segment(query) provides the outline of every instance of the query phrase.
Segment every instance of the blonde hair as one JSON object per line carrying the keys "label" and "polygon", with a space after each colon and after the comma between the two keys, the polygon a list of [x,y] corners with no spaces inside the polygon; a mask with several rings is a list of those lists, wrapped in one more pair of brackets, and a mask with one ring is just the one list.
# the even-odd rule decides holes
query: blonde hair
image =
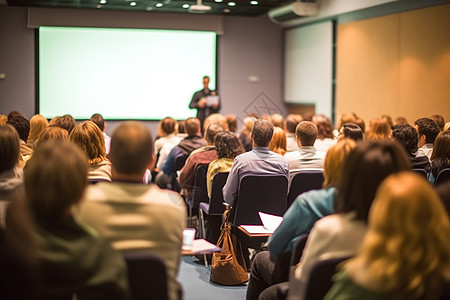
{"label": "blonde hair", "polygon": [[44,129],[39,136],[34,146],[36,150],[40,145],[46,141],[53,140],[65,141],[68,140],[68,134],[67,130],[55,125],[50,125]]}
{"label": "blonde hair", "polygon": [[336,186],[341,175],[342,169],[344,162],[352,150],[356,147],[356,142],[353,140],[348,138],[344,138],[328,149],[324,162],[324,181],[323,186],[324,188],[332,186]]}
{"label": "blonde hair", "polygon": [[367,140],[388,139],[391,132],[391,129],[389,123],[384,119],[380,118],[376,118],[369,121],[369,128],[366,137]]}
{"label": "blonde hair", "polygon": [[7,121],[7,116],[5,115],[0,115],[0,125],[5,125]]}
{"label": "blonde hair", "polygon": [[254,123],[257,119],[254,117],[245,117],[243,121],[243,126],[241,130],[241,133],[245,134],[249,136],[250,136],[251,133],[253,129],[253,125]]}
{"label": "blonde hair", "polygon": [[214,123],[222,126],[224,130],[228,131],[229,129],[227,119],[222,115],[218,113],[216,113],[209,115],[204,121],[203,128],[203,132],[206,132],[209,125]]}
{"label": "blonde hair", "polygon": [[362,244],[359,255],[348,262],[345,266],[352,278],[359,284],[371,290],[387,294],[393,299],[437,299],[441,292],[444,282],[449,279],[450,263],[450,224],[443,205],[434,190],[426,180],[411,172],[402,172],[390,176],[380,185],[369,216],[369,230]]}
{"label": "blonde hair", "polygon": [[272,151],[281,155],[284,156],[287,151],[287,144],[286,135],[285,131],[281,128],[275,126],[272,138],[268,146],[270,151]]}
{"label": "blonde hair", "polygon": [[30,120],[30,130],[29,134],[28,139],[29,142],[34,143],[36,142],[39,136],[44,130],[46,128],[50,125],[49,124],[46,118],[39,114],[35,114]]}
{"label": "blonde hair", "polygon": [[91,121],[85,121],[74,128],[71,132],[68,139],[76,144],[87,154],[88,158],[88,163],[91,165],[97,164],[101,162],[106,159],[106,154],[105,141],[102,133],[97,125]]}

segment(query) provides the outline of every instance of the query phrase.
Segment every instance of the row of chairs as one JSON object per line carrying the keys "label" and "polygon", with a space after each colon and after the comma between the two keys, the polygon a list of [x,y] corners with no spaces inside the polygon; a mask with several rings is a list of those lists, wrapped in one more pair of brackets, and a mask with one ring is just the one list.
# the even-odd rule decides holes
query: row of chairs
{"label": "row of chairs", "polygon": [[[450,180],[450,168],[445,168],[440,171],[435,179],[434,185],[437,186],[438,186]],[[414,172],[422,176],[426,179],[428,179],[428,175],[430,175],[423,169],[413,169]]]}

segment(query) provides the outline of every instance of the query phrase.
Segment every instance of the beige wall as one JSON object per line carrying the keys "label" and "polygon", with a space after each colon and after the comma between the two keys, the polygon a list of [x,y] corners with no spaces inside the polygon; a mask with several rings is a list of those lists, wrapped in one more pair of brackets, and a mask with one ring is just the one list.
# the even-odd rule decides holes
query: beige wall
{"label": "beige wall", "polygon": [[367,122],[372,118],[387,114],[393,117],[402,116],[406,117],[410,123],[419,117],[440,114],[449,122],[450,118],[450,4],[444,5],[338,25],[336,111],[338,116],[345,112],[355,112]]}

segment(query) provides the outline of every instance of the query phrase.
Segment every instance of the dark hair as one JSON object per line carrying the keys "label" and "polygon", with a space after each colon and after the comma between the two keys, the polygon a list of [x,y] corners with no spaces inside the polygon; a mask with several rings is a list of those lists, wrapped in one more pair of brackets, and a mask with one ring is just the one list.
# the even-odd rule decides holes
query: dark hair
{"label": "dark hair", "polygon": [[54,124],[66,130],[70,134],[73,129],[77,124],[77,123],[73,117],[71,115],[67,114],[63,116],[58,118],[55,122]]}
{"label": "dark hair", "polygon": [[8,124],[12,125],[17,131],[19,135],[20,139],[26,142],[28,138],[30,129],[30,123],[25,117],[21,116],[15,116],[8,120],[7,123]]}
{"label": "dark hair", "polygon": [[313,122],[309,121],[303,121],[298,124],[298,125],[296,129],[296,135],[300,140],[302,146],[313,146],[317,137],[318,131],[317,127]]}
{"label": "dark hair", "polygon": [[269,144],[272,138],[274,129],[273,126],[269,121],[261,119],[259,119],[254,122],[252,132],[252,136],[254,143],[258,146],[263,147],[267,147]]}
{"label": "dark hair", "polygon": [[234,132],[238,131],[237,130],[237,127],[238,123],[236,115],[230,114],[225,116],[228,126],[229,131]]}
{"label": "dark hair", "polygon": [[4,125],[0,126],[0,173],[14,168],[18,161],[20,153],[20,145],[19,136],[16,130],[9,124]]}
{"label": "dark hair", "polygon": [[303,120],[302,116],[298,114],[289,114],[286,119],[286,128],[287,132],[291,133],[295,133],[297,125]]}
{"label": "dark hair", "polygon": [[343,169],[338,185],[338,192],[335,204],[335,211],[338,213],[346,213],[354,211],[356,214],[356,219],[367,222],[368,214],[379,184],[388,176],[393,173],[411,169],[410,162],[403,148],[396,142],[392,140],[375,140],[360,142],[350,154],[344,164]]}
{"label": "dark hair", "polygon": [[450,130],[447,130],[440,133],[437,137],[435,141],[432,154],[430,159],[431,161],[431,171],[434,177],[436,178],[438,174],[442,169],[450,167]]}
{"label": "dark hair", "polygon": [[168,135],[175,132],[177,128],[177,121],[174,119],[170,117],[165,117],[165,118],[161,120],[160,127],[163,132]]}
{"label": "dark hair", "polygon": [[433,144],[436,138],[440,131],[439,125],[436,122],[429,118],[418,118],[414,123],[417,127],[418,128],[419,138],[423,135],[425,135],[426,139],[426,143],[430,143]]}
{"label": "dark hair", "polygon": [[352,139],[356,141],[363,140],[363,132],[361,128],[357,125],[353,123],[345,123],[343,126],[343,131],[344,137]]}
{"label": "dark hair", "polygon": [[214,143],[217,151],[218,158],[234,158],[238,155],[244,152],[244,149],[236,135],[231,132],[227,131],[224,131],[217,133],[214,139]]}
{"label": "dark hair", "polygon": [[214,144],[215,136],[219,133],[224,131],[224,128],[219,124],[215,123],[211,123],[207,128],[205,134],[205,139],[209,145],[210,145]]}
{"label": "dark hair", "polygon": [[22,115],[19,111],[13,110],[14,111],[10,111],[7,116],[7,117],[8,122],[11,118],[19,116],[23,116]]}
{"label": "dark hair", "polygon": [[401,144],[403,145],[409,156],[411,156],[415,154],[418,149],[418,136],[417,132],[414,127],[408,124],[400,124],[392,126],[392,137]]}
{"label": "dark hair", "polygon": [[186,134],[187,132],[188,136],[193,136],[197,134],[198,134],[201,125],[199,119],[192,117],[187,119],[186,118],[185,126]]}
{"label": "dark hair", "polygon": [[320,139],[330,138],[334,138],[333,131],[333,126],[329,118],[325,116],[321,115],[313,117],[313,122],[316,124],[318,132],[317,134],[317,138]]}
{"label": "dark hair", "polygon": [[283,116],[281,114],[278,113],[270,115],[270,121],[274,127],[278,127],[284,130],[285,126],[285,120]]}
{"label": "dark hair", "polygon": [[90,121],[91,121],[97,125],[102,133],[104,130],[104,128],[105,122],[101,114],[96,113],[91,116]]}
{"label": "dark hair", "polygon": [[185,131],[185,125],[186,121],[184,120],[179,120],[178,123],[178,133],[183,134],[187,133]]}

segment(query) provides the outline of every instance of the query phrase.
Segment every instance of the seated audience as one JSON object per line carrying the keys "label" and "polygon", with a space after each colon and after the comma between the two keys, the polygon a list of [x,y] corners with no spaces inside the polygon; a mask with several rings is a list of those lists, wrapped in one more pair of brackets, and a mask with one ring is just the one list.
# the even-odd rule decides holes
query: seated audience
{"label": "seated audience", "polygon": [[436,138],[440,131],[438,124],[430,118],[419,118],[414,122],[414,126],[418,133],[419,139],[418,143],[419,151],[418,155],[423,156],[427,156],[431,161],[431,156],[433,149],[433,145]]}
{"label": "seated audience", "polygon": [[251,133],[253,129],[253,125],[257,118],[252,116],[249,116],[243,119],[243,126],[238,136],[240,141],[243,146],[245,151],[247,152],[252,150],[252,144]]}
{"label": "seated audience", "polygon": [[89,164],[88,177],[89,181],[93,182],[100,181],[111,181],[111,163],[106,157],[105,141],[102,133],[96,124],[90,121],[85,121],[74,128],[69,135],[69,139],[81,148],[87,155]]}
{"label": "seated audience", "polygon": [[236,157],[231,169],[226,183],[223,190],[224,201],[230,204],[233,204],[238,192],[240,180],[245,176],[256,176],[281,175],[289,178],[289,170],[288,163],[284,157],[269,150],[268,146],[273,134],[273,126],[268,120],[255,120],[251,135],[253,143],[253,150],[239,155]]}
{"label": "seated audience", "polygon": [[295,133],[297,125],[303,120],[302,116],[298,114],[289,114],[286,119],[286,126],[287,152],[298,150],[298,147]]}
{"label": "seated audience", "polygon": [[39,114],[35,114],[30,120],[30,130],[27,143],[31,146],[33,147],[42,131],[49,125],[47,119],[41,115]]}
{"label": "seated audience", "polygon": [[145,252],[154,254],[161,257],[165,262],[167,269],[168,289],[169,299],[173,300],[178,299],[180,286],[176,279],[180,262],[182,239],[182,233],[187,221],[186,207],[180,195],[174,192],[160,189],[154,184],[144,184],[143,179],[146,169],[150,169],[154,161],[153,140],[150,132],[144,124],[134,121],[122,122],[114,131],[111,140],[111,150],[110,154],[113,171],[112,182],[101,182],[89,186],[85,195],[85,201],[80,205],[79,214],[80,220],[90,225],[99,231],[100,235],[107,239],[115,249],[125,252]]}
{"label": "seated audience", "polygon": [[238,123],[238,121],[236,115],[232,114],[230,114],[225,116],[226,119],[228,124],[228,130],[233,133],[236,134]]}
{"label": "seated audience", "polygon": [[97,125],[102,133],[105,141],[105,144],[106,154],[109,154],[110,150],[110,142],[111,138],[106,133],[106,127],[107,129],[106,123],[102,115],[97,113],[91,116],[90,121],[91,121]]}
{"label": "seated audience", "polygon": [[68,140],[68,132],[64,129],[55,125],[49,125],[48,127],[44,129],[42,133],[39,135],[38,139],[35,144],[35,149],[45,142],[51,140],[65,141]]}
{"label": "seated audience", "polygon": [[[71,115],[68,114],[64,115],[64,116],[56,118],[54,122],[55,125],[67,130],[68,134],[70,134],[73,129],[77,126],[77,122],[75,120]],[[53,123],[51,122],[50,122],[51,124]]]}
{"label": "seated audience", "polygon": [[389,139],[391,132],[391,127],[387,121],[386,119],[380,118],[375,118],[369,121],[369,127],[366,134],[366,139],[369,140]]}
{"label": "seated audience", "polygon": [[329,118],[323,115],[314,115],[313,118],[313,123],[316,124],[318,131],[317,138],[314,144],[314,148],[320,151],[327,152],[329,148],[337,142],[337,140],[333,134],[333,126]]}
{"label": "seated audience", "polygon": [[424,179],[417,175],[409,172],[405,172],[390,176],[383,182],[378,191],[370,213],[367,232],[357,256],[344,263],[343,269],[333,278],[335,282],[325,298],[326,300],[353,299],[449,299],[450,267],[450,226],[448,217],[442,204],[432,187]]}
{"label": "seated audience", "polygon": [[178,134],[178,122],[170,117],[165,117],[160,123],[158,129],[158,137],[155,141],[155,155],[157,160],[156,163],[156,168],[158,172],[161,170],[170,152],[173,148],[179,144],[179,142],[185,137],[180,137]]}
{"label": "seated audience", "polygon": [[357,125],[353,123],[347,123],[343,125],[339,131],[338,141],[344,138],[348,138],[353,140],[355,141],[359,141],[363,140],[363,130]]}
{"label": "seated audience", "polygon": [[285,130],[279,127],[275,126],[273,136],[268,146],[270,151],[274,152],[283,156],[285,155],[287,151],[286,146],[286,135]]}
{"label": "seated audience", "polygon": [[284,130],[285,130],[285,120],[283,116],[281,114],[278,113],[270,115],[270,121],[274,127],[278,127]]}
{"label": "seated audience", "polygon": [[[353,140],[348,139],[344,139],[329,149],[324,162],[324,179],[323,189],[319,190],[312,190],[299,195],[284,215],[283,221],[277,229],[269,239],[268,247],[270,251],[263,251],[257,254],[253,259],[250,279],[247,290],[247,299],[257,299],[259,295],[262,291],[275,283],[278,278],[274,278],[275,262],[279,265],[284,265],[287,269],[282,271],[285,276],[289,274],[289,263],[283,263],[283,260],[289,262],[291,252],[295,243],[302,234],[309,233],[315,222],[321,218],[334,212],[334,199],[336,195],[336,186],[342,170],[343,163],[351,151],[355,148],[356,144]],[[287,280],[288,278],[279,278]]]}
{"label": "seated audience", "polygon": [[228,122],[226,118],[226,117],[218,113],[214,113],[214,114],[209,115],[205,120],[203,124],[202,133],[205,133],[209,125],[213,123],[218,124],[225,130],[229,131]]}
{"label": "seated audience", "polygon": [[20,141],[20,154],[18,164],[19,167],[23,168],[27,162],[31,157],[33,153],[33,149],[27,144],[27,140],[29,135],[30,129],[30,123],[27,119],[22,116],[16,116],[10,118],[7,123],[14,127],[17,131],[19,135]]}
{"label": "seated audience", "polygon": [[38,243],[38,254],[43,294],[43,299],[127,299],[127,276],[125,263],[121,255],[110,247],[108,243],[102,239],[94,229],[77,221],[72,214],[72,209],[79,205],[87,184],[87,171],[88,167],[84,153],[71,143],[65,142],[47,142],[38,148],[30,161],[25,174],[25,187],[28,204],[36,223],[34,228]]}
{"label": "seated audience", "polygon": [[427,173],[430,172],[430,164],[429,160],[427,156],[417,156],[418,146],[417,148],[418,140],[418,135],[416,130],[412,126],[407,124],[408,125],[394,125],[392,128],[392,137],[404,147],[409,158],[413,169],[424,169]]}
{"label": "seated audience", "polygon": [[450,131],[447,130],[440,133],[435,140],[433,150],[431,157],[431,171],[430,182],[434,182],[438,175],[440,171],[441,171],[445,168],[450,168]]}

